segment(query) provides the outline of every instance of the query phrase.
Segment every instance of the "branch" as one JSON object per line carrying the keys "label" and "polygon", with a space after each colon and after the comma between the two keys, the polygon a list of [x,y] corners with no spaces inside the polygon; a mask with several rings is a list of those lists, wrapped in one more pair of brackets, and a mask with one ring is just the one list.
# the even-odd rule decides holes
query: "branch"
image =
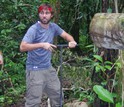
{"label": "branch", "polygon": [[71,59],[70,59],[64,62],[62,62],[62,64],[58,66],[57,71],[57,75],[60,70],[60,67],[64,64],[65,64],[70,61],[73,61],[75,58]]}

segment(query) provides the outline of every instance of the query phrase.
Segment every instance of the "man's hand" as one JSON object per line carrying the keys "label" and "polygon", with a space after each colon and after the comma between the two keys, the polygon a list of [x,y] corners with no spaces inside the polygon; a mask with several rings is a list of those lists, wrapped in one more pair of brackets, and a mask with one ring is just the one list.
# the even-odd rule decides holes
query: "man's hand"
{"label": "man's hand", "polygon": [[76,47],[77,43],[74,41],[72,41],[68,43],[69,48],[73,48]]}
{"label": "man's hand", "polygon": [[50,51],[54,51],[54,48],[58,48],[54,45],[49,43],[43,43],[43,48]]}

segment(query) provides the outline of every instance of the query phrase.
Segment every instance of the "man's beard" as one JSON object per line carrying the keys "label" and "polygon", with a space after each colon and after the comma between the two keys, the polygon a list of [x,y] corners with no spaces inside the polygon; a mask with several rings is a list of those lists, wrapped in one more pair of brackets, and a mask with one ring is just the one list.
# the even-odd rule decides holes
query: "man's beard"
{"label": "man's beard", "polygon": [[51,20],[52,19],[46,20],[48,19],[43,20],[45,19],[40,19],[40,22],[43,24],[48,24]]}

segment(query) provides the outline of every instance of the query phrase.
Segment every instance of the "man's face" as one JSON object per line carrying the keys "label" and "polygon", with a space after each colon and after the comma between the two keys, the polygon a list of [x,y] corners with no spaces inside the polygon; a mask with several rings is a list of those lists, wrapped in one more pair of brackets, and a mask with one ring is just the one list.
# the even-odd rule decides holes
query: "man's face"
{"label": "man's face", "polygon": [[49,10],[48,9],[44,9],[39,13],[39,17],[42,24],[48,24],[53,16]]}

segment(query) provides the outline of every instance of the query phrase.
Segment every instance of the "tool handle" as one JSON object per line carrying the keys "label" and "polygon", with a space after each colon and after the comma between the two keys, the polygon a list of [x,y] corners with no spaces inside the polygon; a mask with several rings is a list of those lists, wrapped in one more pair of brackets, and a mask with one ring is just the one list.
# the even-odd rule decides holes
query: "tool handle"
{"label": "tool handle", "polygon": [[[58,44],[57,47],[68,47],[68,44]],[[75,46],[79,46],[79,44],[78,44]]]}

